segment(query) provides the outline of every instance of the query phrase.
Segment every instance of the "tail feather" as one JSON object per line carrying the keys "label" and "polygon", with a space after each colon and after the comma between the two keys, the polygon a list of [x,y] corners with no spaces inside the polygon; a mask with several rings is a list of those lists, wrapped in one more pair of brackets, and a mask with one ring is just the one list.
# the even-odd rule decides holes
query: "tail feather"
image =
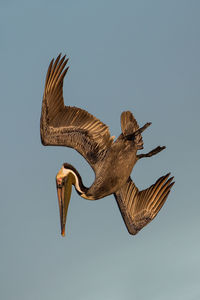
{"label": "tail feather", "polygon": [[[138,130],[139,130],[139,126],[136,120],[133,115],[130,111],[124,111],[126,112],[122,112],[121,117],[121,126],[122,132],[124,135],[125,136],[131,136],[131,135],[135,137],[134,138],[134,140],[137,146],[137,149],[143,149],[143,142],[141,134]],[[138,133],[134,136],[135,135],[133,134],[137,132]]]}

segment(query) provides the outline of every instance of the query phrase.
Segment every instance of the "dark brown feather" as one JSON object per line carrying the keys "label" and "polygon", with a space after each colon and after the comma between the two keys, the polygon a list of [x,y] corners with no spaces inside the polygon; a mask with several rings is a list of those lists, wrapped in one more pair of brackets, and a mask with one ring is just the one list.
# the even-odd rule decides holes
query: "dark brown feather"
{"label": "dark brown feather", "polygon": [[131,138],[135,140],[134,141],[138,150],[141,149],[143,149],[143,142],[142,137],[140,133],[135,135],[134,135],[139,129],[138,123],[137,122],[133,115],[130,111],[123,111],[121,115],[121,127],[123,135]]}
{"label": "dark brown feather", "polygon": [[68,59],[65,60],[65,55],[62,59],[60,54],[55,61],[52,60],[47,71],[44,94],[43,99],[41,119],[41,139],[43,144],[46,145],[65,146],[73,148],[86,158],[90,165],[95,169],[95,165],[103,158],[106,152],[112,144],[113,140],[110,136],[109,128],[95,117],[86,111],[76,107],[65,106],[63,96],[63,81],[69,67],[65,68],[68,61]]}
{"label": "dark brown feather", "polygon": [[130,234],[136,234],[146,225],[153,220],[160,210],[165,202],[170,191],[174,183],[172,177],[168,179],[170,174],[160,177],[157,182],[145,190],[139,191],[133,182],[130,177],[126,183],[114,194],[116,199],[123,218],[128,230]]}

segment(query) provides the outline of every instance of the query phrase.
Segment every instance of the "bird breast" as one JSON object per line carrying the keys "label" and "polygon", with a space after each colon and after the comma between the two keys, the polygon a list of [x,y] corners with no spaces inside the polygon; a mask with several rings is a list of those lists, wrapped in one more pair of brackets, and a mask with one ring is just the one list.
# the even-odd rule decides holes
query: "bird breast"
{"label": "bird breast", "polygon": [[92,195],[95,199],[99,199],[111,194],[117,191],[123,185],[124,185],[130,175],[134,165],[136,162],[136,155],[137,149],[132,142],[131,144],[129,140],[128,143],[124,143],[120,145],[114,145],[107,154],[97,171],[95,181],[91,187],[88,191],[87,195]]}

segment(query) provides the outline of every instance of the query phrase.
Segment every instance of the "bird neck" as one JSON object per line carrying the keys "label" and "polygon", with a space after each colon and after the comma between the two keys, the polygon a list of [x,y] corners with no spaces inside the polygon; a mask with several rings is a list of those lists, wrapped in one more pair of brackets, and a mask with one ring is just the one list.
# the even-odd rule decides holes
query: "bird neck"
{"label": "bird neck", "polygon": [[87,193],[89,189],[90,188],[85,187],[82,181],[82,179],[78,171],[71,165],[67,163],[65,163],[63,164],[65,171],[66,169],[69,173],[67,174],[71,174],[73,178],[72,184],[73,184],[76,190],[79,195],[86,199],[90,199],[88,198],[87,197]]}

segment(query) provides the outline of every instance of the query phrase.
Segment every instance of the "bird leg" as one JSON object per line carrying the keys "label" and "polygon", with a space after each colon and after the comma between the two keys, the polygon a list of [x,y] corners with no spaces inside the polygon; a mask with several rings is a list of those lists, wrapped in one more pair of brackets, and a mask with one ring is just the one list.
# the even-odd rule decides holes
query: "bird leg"
{"label": "bird leg", "polygon": [[129,140],[133,140],[136,136],[140,134],[153,123],[149,122],[145,124],[145,125],[138,129],[134,132],[128,135],[125,135],[125,138]]}
{"label": "bird leg", "polygon": [[142,132],[153,123],[149,122],[147,123],[136,131],[134,132],[134,136],[135,136],[142,133]]}
{"label": "bird leg", "polygon": [[145,154],[143,154],[137,155],[137,159],[140,159],[144,157],[150,157],[154,155],[155,155],[160,152],[166,148],[165,146],[161,147],[159,146],[157,147],[151,151]]}

